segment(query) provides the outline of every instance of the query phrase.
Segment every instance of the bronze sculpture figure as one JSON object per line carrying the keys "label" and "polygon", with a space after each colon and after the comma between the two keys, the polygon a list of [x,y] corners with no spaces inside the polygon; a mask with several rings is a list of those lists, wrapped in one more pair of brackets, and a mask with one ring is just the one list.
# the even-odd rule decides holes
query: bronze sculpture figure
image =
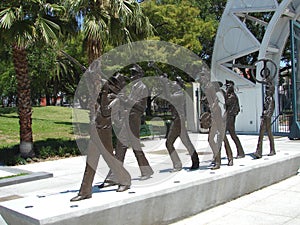
{"label": "bronze sculpture figure", "polygon": [[275,89],[273,85],[269,86],[266,86],[265,98],[264,101],[263,110],[261,118],[261,122],[260,126],[259,137],[256,151],[257,152],[253,153],[253,158],[258,159],[262,157],[262,146],[264,133],[267,132],[270,144],[270,152],[267,156],[272,156],[276,154],[275,150],[274,139],[271,128],[271,119],[274,111],[275,105],[274,97],[273,97]]}
{"label": "bronze sculpture figure", "polygon": [[[234,82],[229,80],[226,80],[226,88],[225,103],[227,115],[226,128],[226,129],[229,133],[235,144],[237,149],[237,154],[236,158],[244,158],[245,154],[240,141],[235,131],[235,125],[236,117],[240,111],[239,101],[237,96],[234,91]],[[225,149],[227,144],[228,146],[228,142],[225,142]]]}
{"label": "bronze sculpture figure", "polygon": [[[182,164],[180,159],[174,147],[174,143],[178,137],[179,137],[184,145],[187,149],[191,157],[192,163],[190,170],[194,170],[199,168],[199,158],[195,148],[190,139],[187,132],[185,124],[185,113],[184,108],[185,96],[183,91],[184,85],[182,78],[177,76],[175,85],[171,88],[176,89],[172,93],[168,90],[167,85],[165,85],[166,98],[172,103],[171,106],[172,119],[166,142],[166,146],[170,156],[173,164],[173,168],[172,172],[180,171],[182,168]],[[167,84],[169,81],[165,81],[162,83]],[[167,78],[163,78],[164,80]]]}
{"label": "bronze sculpture figure", "polygon": [[[224,106],[219,108],[222,110],[221,116],[223,114],[222,118],[226,118],[227,119],[226,97],[226,95],[225,91],[220,88],[224,85],[222,84],[224,83],[215,81],[211,83],[214,85],[217,95],[216,97],[219,103],[218,104]],[[233,157],[231,148],[229,142],[225,133],[226,131],[226,125],[224,122],[224,129],[223,140],[225,147],[227,157],[228,161],[228,166],[232,166],[233,164]],[[213,170],[220,169],[221,163],[221,144],[218,149],[212,149],[214,154],[212,162],[213,167],[211,169]],[[211,129],[209,132],[209,140],[210,145],[212,148],[216,148],[216,146],[211,144],[212,142]],[[217,121],[217,119],[212,116],[212,121]]]}
{"label": "bronze sculpture figure", "polygon": [[[147,101],[146,98],[148,95],[148,90],[146,86],[141,79],[144,73],[141,67],[136,63],[131,69],[131,79],[134,84],[131,88],[130,94],[127,96],[122,92],[117,95],[117,97],[120,101],[120,104],[123,108],[119,110],[121,115],[118,119],[119,127],[117,132],[117,141],[115,153],[117,159],[122,163],[124,162],[126,152],[129,146],[133,147],[133,151],[138,163],[141,173],[140,180],[144,180],[149,179],[154,172],[149,163],[142,149],[140,141],[140,132],[141,118],[145,110]],[[115,185],[114,174],[111,170],[104,181],[99,187],[100,188],[107,187],[105,186]]]}
{"label": "bronze sculpture figure", "polygon": [[[254,63],[255,65],[259,62],[263,62],[263,67],[261,71],[260,72],[261,77],[263,78],[261,81],[255,78],[253,70],[251,71],[254,78],[257,82],[262,83],[265,87],[265,95],[261,120],[259,135],[258,143],[257,145],[256,152],[252,153],[251,156],[255,159],[263,158],[262,157],[262,151],[263,137],[265,132],[267,132],[270,144],[270,152],[267,156],[272,156],[276,154],[275,150],[274,139],[272,132],[271,125],[271,119],[275,108],[275,104],[274,97],[275,87],[273,81],[277,73],[277,67],[275,63],[271,60],[269,59],[261,59]],[[271,72],[267,65],[269,63],[273,64],[275,71],[273,76],[271,76]]]}
{"label": "bronze sculpture figure", "polygon": [[105,82],[97,100],[98,106],[99,106],[96,115],[95,121],[91,125],[91,135],[88,147],[88,150],[86,166],[80,190],[77,196],[71,199],[71,201],[77,201],[85,199],[91,198],[92,194],[92,185],[97,167],[100,155],[101,154],[108,165],[115,175],[116,179],[116,183],[120,185],[118,186],[117,192],[125,191],[130,187],[131,183],[131,179],[130,175],[119,161],[113,156],[112,135],[111,110],[111,104],[113,104],[115,100],[114,95],[121,89],[120,83],[112,85],[110,82]]}

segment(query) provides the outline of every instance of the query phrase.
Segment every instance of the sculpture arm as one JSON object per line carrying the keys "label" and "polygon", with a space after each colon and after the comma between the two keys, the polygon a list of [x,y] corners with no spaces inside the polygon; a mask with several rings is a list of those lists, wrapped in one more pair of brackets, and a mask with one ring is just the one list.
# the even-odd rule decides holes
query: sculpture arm
{"label": "sculpture arm", "polygon": [[144,112],[146,105],[145,99],[148,95],[148,91],[146,87],[143,85],[137,87],[133,87],[130,95],[128,96],[123,95],[118,95],[118,97],[123,105],[127,108],[132,108],[142,113]]}
{"label": "sculpture arm", "polygon": [[275,106],[275,103],[273,97],[267,97],[264,107],[263,116],[266,117],[267,117],[271,118],[273,114]]}
{"label": "sculpture arm", "polygon": [[99,104],[100,112],[103,117],[109,117],[111,114],[111,107],[110,109],[109,105],[112,99],[109,98],[108,87],[109,86],[104,85],[102,91],[101,91],[97,100],[98,104]]}

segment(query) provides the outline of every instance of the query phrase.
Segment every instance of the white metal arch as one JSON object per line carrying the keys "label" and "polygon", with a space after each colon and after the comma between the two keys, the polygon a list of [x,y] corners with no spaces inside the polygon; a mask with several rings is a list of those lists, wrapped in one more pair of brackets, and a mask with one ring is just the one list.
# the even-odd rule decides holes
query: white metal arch
{"label": "white metal arch", "polygon": [[[260,84],[255,84],[241,76],[238,73],[238,68],[244,65],[235,65],[235,60],[258,51],[258,58],[270,58],[278,65],[280,65],[280,59],[289,35],[289,20],[298,20],[300,17],[300,0],[284,0],[279,4],[277,0],[228,0],[227,4],[221,19],[216,38],[214,48],[211,71],[216,79],[223,82],[227,79],[233,80],[237,86],[241,108],[241,112],[237,118],[236,130],[242,132],[250,132],[257,133],[259,129],[260,117],[262,110],[263,99],[262,94],[262,89]],[[265,32],[262,41],[258,40],[247,27],[245,23],[248,19],[265,27]],[[269,23],[258,19],[250,14],[255,12],[274,12]]]}

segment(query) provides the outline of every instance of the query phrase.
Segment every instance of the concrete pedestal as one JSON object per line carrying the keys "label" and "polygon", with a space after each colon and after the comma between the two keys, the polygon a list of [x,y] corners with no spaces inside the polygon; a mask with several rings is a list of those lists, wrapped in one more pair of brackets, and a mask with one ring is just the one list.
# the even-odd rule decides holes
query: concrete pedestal
{"label": "concrete pedestal", "polygon": [[[213,171],[208,168],[209,162],[202,162],[200,170],[192,171],[182,170],[163,182],[141,186],[135,185],[134,184],[141,181],[134,180],[132,188],[125,192],[119,193],[115,192],[117,187],[110,187],[100,190],[94,186],[93,195],[91,199],[75,202],[68,201],[76,195],[78,190],[69,190],[49,195],[40,195],[13,200],[1,203],[0,208],[0,213],[5,221],[9,224],[27,225],[32,224],[54,225],[83,224],[90,225],[97,224],[101,225],[122,224],[135,225],[166,224],[197,213],[220,204],[224,203],[282,180],[296,174],[299,168],[300,162],[300,154],[295,151],[284,151],[270,157],[266,156],[258,160],[254,160],[248,155],[242,159],[234,160],[234,166],[230,167],[226,166],[227,160],[223,159],[221,169]],[[160,171],[158,175],[162,175],[169,171]]]}

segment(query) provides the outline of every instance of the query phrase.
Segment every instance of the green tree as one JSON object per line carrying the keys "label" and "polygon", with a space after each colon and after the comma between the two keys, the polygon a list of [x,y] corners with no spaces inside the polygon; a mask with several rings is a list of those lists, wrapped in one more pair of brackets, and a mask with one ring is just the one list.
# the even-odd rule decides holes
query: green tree
{"label": "green tree", "polygon": [[116,46],[136,40],[144,38],[152,34],[152,27],[147,17],[143,14],[139,4],[133,0],[70,0],[68,2],[71,14],[83,21],[82,26],[86,42],[88,59],[89,64],[103,54],[105,47],[111,45]]}
{"label": "green tree", "polygon": [[[46,105],[56,105],[58,96],[70,99],[74,94],[78,83],[82,74],[82,69],[71,61],[63,54],[61,50],[65,51],[82,61],[81,57],[84,58],[81,50],[76,51],[82,44],[82,39],[78,39],[79,36],[66,40],[63,44],[60,40],[55,46],[40,46],[37,48],[29,48],[30,51],[28,55],[29,64],[31,80],[31,91],[32,100],[38,103],[39,97],[46,97]],[[38,59],[43,59],[42,61]]]}
{"label": "green tree", "polygon": [[28,47],[40,42],[49,43],[55,41],[60,33],[59,18],[63,18],[64,11],[62,7],[56,4],[50,4],[54,1],[40,0],[26,0],[22,1],[14,0],[5,0],[0,2],[0,36],[1,42],[11,46],[13,57],[13,62],[16,74],[18,100],[17,104],[20,124],[20,152],[22,157],[34,156],[32,130],[32,121],[31,117],[32,113],[31,98],[31,92],[30,79],[28,67],[27,51]]}
{"label": "green tree", "polygon": [[214,35],[216,31],[216,27],[209,20],[208,22],[204,20],[200,17],[200,10],[188,0],[175,1],[177,0],[169,1],[162,1],[148,0],[150,1],[145,1],[142,5],[144,12],[149,18],[156,31],[156,35],[160,38],[160,40],[171,42],[180,45],[189,49],[197,54],[201,53],[202,47],[202,43],[199,41],[202,35],[204,37],[210,38]]}
{"label": "green tree", "polygon": [[206,64],[210,66],[211,64],[211,60],[213,52],[214,45],[216,34],[218,27],[220,21],[227,2],[227,0],[191,0],[195,6],[197,6],[200,11],[200,18],[209,23],[214,27],[213,29],[214,31],[209,35],[204,35],[200,34],[199,39],[203,47],[199,55],[206,63]]}
{"label": "green tree", "polygon": [[153,0],[142,2],[142,5],[144,12],[149,18],[156,30],[156,35],[162,40],[171,42],[186,47],[200,56],[209,66],[213,50],[214,41],[219,22],[220,19],[226,4],[226,0],[163,0],[159,1]]}

